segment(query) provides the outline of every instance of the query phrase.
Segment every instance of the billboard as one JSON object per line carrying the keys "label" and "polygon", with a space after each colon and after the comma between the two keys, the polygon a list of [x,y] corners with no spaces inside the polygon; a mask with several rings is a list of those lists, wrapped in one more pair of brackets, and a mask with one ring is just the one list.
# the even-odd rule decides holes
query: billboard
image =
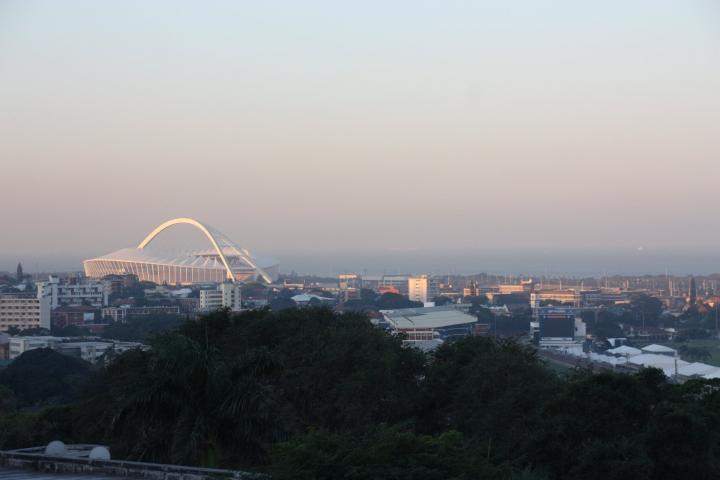
{"label": "billboard", "polygon": [[575,309],[571,308],[566,308],[544,307],[538,309],[538,315],[540,338],[574,339],[575,331]]}

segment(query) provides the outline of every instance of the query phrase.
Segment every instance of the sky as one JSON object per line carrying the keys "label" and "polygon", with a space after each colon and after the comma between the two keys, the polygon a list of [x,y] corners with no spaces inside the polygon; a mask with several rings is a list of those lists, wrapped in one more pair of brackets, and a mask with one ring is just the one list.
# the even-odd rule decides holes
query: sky
{"label": "sky", "polygon": [[[645,0],[373,1],[68,1],[0,0],[0,269],[13,269],[18,259],[38,268],[79,268],[80,260],[137,244],[157,223],[183,215],[207,222],[252,251],[277,257],[284,266],[326,273],[373,264],[375,269],[441,268],[444,254],[453,268],[483,268],[485,262],[532,260],[534,252],[560,257],[569,252],[596,271],[606,267],[591,260],[602,252],[620,252],[614,263],[622,270],[622,255],[685,255],[696,260],[672,268],[720,270],[720,255],[701,260],[717,251],[720,162],[720,6],[716,0]],[[164,234],[170,244],[202,240],[181,228]],[[670,259],[647,266],[664,271]]]}

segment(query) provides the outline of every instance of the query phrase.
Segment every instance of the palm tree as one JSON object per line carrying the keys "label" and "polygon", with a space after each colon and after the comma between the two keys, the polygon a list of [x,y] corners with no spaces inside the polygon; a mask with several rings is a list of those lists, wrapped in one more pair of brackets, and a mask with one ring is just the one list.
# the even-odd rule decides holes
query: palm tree
{"label": "palm tree", "polygon": [[266,461],[267,456],[261,442],[280,437],[273,413],[276,402],[273,390],[265,380],[270,372],[276,369],[267,351],[251,350],[230,360],[222,356],[219,349],[208,342],[174,332],[156,337],[145,367],[132,382],[126,383],[116,398],[117,406],[113,421],[113,429],[118,436],[133,435],[136,439],[129,457],[139,460],[170,461],[174,463],[200,465],[208,467]]}

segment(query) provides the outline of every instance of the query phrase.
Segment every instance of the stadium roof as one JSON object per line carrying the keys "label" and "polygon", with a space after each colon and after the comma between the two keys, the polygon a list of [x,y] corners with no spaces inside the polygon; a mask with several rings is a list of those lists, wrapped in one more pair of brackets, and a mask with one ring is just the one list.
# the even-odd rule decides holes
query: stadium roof
{"label": "stadium roof", "polygon": [[[182,266],[189,267],[214,268],[223,269],[226,268],[217,256],[211,256],[205,251],[165,252],[145,247],[141,250],[136,248],[124,248],[93,259],[91,260],[117,260],[141,263]],[[267,266],[273,265],[274,260],[267,258],[254,256],[253,258],[260,264]],[[231,261],[231,268],[237,268],[241,266],[248,268],[252,268],[244,264],[238,266],[232,261],[234,256],[225,248],[225,254]]]}
{"label": "stadium roof", "polygon": [[[218,230],[191,218],[175,218],[162,223],[146,236],[136,248],[125,248],[84,262],[87,276],[99,276],[126,271],[150,278],[160,277],[167,274],[156,267],[152,271],[148,266],[176,267],[176,270],[200,269],[206,271],[213,271],[212,275],[220,275],[220,278],[234,282],[237,278],[236,273],[242,273],[244,277],[249,272],[271,284],[276,275],[272,275],[277,268],[277,262],[269,259],[255,257],[247,250],[239,246]],[[181,253],[162,251],[147,247],[163,230],[179,224],[187,224],[193,226],[202,232],[211,244],[211,248]],[[166,273],[177,282],[178,275],[172,276]],[[191,281],[195,281],[195,277],[191,277]]]}

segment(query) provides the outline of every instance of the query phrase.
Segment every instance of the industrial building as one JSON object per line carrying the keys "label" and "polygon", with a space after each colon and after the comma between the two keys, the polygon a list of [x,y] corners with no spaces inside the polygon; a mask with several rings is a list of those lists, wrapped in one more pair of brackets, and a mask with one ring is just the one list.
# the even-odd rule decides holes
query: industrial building
{"label": "industrial building", "polygon": [[417,342],[425,342],[437,339],[442,340],[467,336],[473,334],[474,325],[478,324],[478,319],[473,315],[467,313],[470,308],[470,304],[454,304],[438,307],[414,308],[379,311],[383,316],[383,324],[392,331],[406,336],[406,342],[413,344]]}

